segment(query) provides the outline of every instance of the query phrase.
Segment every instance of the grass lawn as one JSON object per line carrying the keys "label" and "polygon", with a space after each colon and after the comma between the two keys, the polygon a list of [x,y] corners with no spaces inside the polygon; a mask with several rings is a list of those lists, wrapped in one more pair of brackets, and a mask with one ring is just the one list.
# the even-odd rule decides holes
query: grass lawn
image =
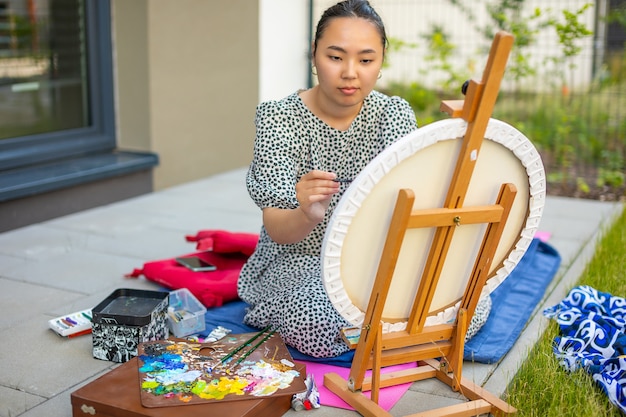
{"label": "grass lawn", "polygon": [[[614,406],[586,372],[582,370],[569,374],[559,365],[552,351],[553,338],[558,334],[558,325],[551,319],[549,325],[543,336],[534,347],[529,356],[518,372],[508,388],[508,402],[519,410],[518,416],[540,416],[544,417],[557,416],[583,416],[588,417],[599,416],[624,416],[621,412]],[[626,297],[626,209],[610,228],[605,231],[601,240],[597,245],[595,254],[576,285],[588,285],[600,291],[609,293],[616,296]]]}

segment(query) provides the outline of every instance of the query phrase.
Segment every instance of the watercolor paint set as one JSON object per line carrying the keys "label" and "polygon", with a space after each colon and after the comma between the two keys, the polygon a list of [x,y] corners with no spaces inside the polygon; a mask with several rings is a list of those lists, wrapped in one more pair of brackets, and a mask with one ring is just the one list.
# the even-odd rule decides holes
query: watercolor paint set
{"label": "watercolor paint set", "polygon": [[92,309],[92,336],[93,356],[98,359],[106,360],[121,363],[129,360],[137,355],[137,348],[140,343],[150,341],[167,339],[169,335],[169,329],[167,319],[167,312],[169,304],[169,292],[140,290],[134,289],[117,289],[98,305]]}
{"label": "watercolor paint set", "polygon": [[84,310],[55,318],[48,321],[48,326],[58,334],[65,337],[74,337],[91,333],[92,329],[92,314],[91,309]]}
{"label": "watercolor paint set", "polygon": [[205,317],[206,309],[188,289],[184,288],[173,291],[171,291],[169,295],[168,320],[170,329],[175,336],[180,338],[191,335],[200,333],[204,331],[206,326]]}

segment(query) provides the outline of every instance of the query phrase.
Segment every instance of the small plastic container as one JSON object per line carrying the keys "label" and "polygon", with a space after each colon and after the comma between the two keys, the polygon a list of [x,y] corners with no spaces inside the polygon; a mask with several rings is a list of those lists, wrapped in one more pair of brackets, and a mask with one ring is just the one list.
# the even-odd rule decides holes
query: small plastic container
{"label": "small plastic container", "polygon": [[205,330],[205,317],[206,309],[188,289],[182,287],[182,289],[171,291],[169,295],[168,322],[171,332],[177,337],[183,337],[199,333]]}

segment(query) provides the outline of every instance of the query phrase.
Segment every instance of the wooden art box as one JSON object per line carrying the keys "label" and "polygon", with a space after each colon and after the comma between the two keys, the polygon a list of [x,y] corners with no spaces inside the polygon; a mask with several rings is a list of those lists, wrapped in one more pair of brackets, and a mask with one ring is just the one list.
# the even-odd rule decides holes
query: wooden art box
{"label": "wooden art box", "polygon": [[121,363],[129,360],[137,355],[138,345],[143,342],[166,339],[170,335],[167,320],[167,311],[169,303],[169,293],[165,292],[130,289],[118,289],[92,309],[92,333],[93,357],[99,359]]}
{"label": "wooden art box", "polygon": [[304,381],[306,374],[306,366],[302,363],[296,363],[296,369],[300,372],[300,376],[291,389],[266,397],[234,401],[164,407],[146,407],[142,405],[140,390],[137,358],[134,358],[70,394],[71,395],[72,417],[98,416],[103,417],[186,417],[205,416],[228,417],[274,417],[283,415],[290,409],[292,396],[297,392],[303,392],[306,388]]}

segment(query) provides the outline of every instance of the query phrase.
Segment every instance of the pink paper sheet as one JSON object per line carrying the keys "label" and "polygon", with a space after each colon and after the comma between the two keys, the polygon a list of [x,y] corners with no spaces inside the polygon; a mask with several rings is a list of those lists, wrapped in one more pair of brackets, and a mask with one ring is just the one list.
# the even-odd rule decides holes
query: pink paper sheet
{"label": "pink paper sheet", "polygon": [[[315,382],[320,394],[320,403],[323,405],[352,410],[353,408],[329,390],[323,384],[324,378],[324,374],[331,372],[336,373],[346,380],[349,376],[350,368],[341,367],[330,365],[311,362],[306,362],[306,370],[308,374],[313,374]],[[388,412],[406,392],[412,384],[410,383],[403,384],[390,387],[382,388],[379,395],[379,405]],[[382,373],[397,371],[410,368],[415,367],[415,363],[405,364],[387,367],[382,370]],[[363,393],[370,399],[370,391]],[[366,376],[370,376],[371,371],[367,371]]]}
{"label": "pink paper sheet", "polygon": [[542,231],[538,231],[535,233],[535,237],[539,239],[543,242],[547,242],[551,236],[551,233],[549,232]]}

